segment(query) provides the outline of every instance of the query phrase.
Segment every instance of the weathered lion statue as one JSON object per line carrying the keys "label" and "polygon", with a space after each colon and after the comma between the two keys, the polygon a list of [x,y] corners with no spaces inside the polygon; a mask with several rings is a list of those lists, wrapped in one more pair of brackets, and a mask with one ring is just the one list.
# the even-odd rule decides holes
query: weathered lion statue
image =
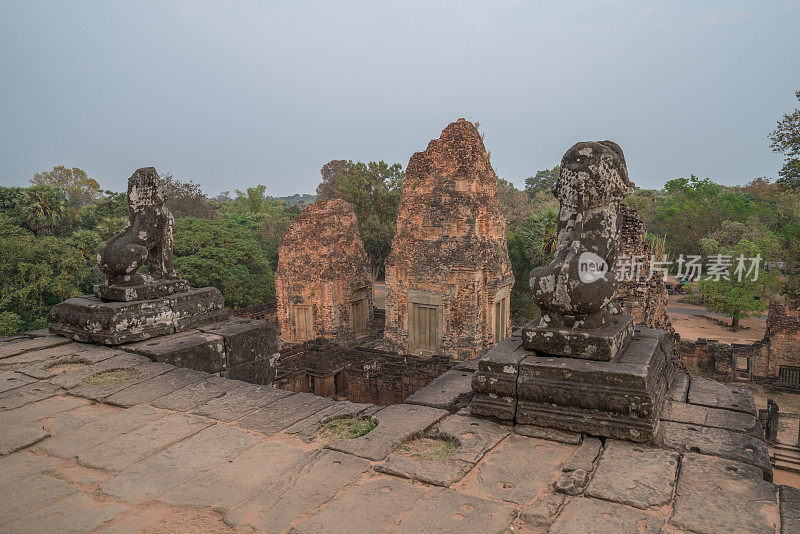
{"label": "weathered lion statue", "polygon": [[[156,280],[175,280],[180,278],[173,267],[173,232],[174,218],[165,204],[166,198],[163,185],[154,167],[146,167],[136,170],[128,181],[129,222],[123,230],[108,241],[98,252],[98,265],[106,276],[108,285],[131,286],[152,283]],[[149,275],[138,273],[139,267],[147,262]]]}

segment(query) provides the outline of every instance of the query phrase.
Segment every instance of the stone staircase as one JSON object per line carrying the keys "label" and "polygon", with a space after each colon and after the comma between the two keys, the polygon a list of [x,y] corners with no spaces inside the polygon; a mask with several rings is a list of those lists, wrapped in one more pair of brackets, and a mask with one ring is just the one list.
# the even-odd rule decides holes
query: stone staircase
{"label": "stone staircase", "polygon": [[793,472],[800,473],[800,448],[797,444],[779,440],[773,445],[769,447],[770,459],[772,464],[775,468]]}

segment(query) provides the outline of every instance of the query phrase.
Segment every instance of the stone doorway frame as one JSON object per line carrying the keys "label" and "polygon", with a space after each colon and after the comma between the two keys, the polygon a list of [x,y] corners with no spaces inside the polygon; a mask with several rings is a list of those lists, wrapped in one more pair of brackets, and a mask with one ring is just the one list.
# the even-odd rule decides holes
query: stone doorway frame
{"label": "stone doorway frame", "polygon": [[[409,350],[412,354],[435,354],[440,352],[443,340],[444,329],[443,325],[444,321],[444,314],[443,297],[441,294],[429,291],[417,290],[409,290],[407,300],[408,300],[407,311],[407,329],[408,333],[407,337]],[[419,339],[419,326],[414,319],[415,313],[419,308],[435,309],[434,330],[434,340],[432,344],[426,341]]]}

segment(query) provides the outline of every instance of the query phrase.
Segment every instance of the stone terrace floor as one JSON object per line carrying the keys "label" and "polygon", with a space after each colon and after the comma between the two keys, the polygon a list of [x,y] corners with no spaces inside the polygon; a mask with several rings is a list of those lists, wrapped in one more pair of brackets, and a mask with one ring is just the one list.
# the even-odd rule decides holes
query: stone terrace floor
{"label": "stone terrace floor", "polygon": [[[767,483],[755,467],[715,457],[605,440],[548,434],[567,443],[521,436],[504,426],[426,406],[397,405],[384,408],[342,402],[235,381],[166,365],[110,348],[75,343],[41,332],[0,341],[0,531],[5,532],[289,532],[576,532],[800,532],[800,499],[796,490]],[[401,443],[422,433],[457,437],[462,447],[444,460],[419,461],[396,452]],[[360,439],[325,442],[316,437],[321,424],[337,417],[359,415],[376,417],[378,427]],[[88,377],[113,369],[136,369],[108,374],[117,379],[100,384]],[[573,496],[553,491],[558,479],[561,487]]]}

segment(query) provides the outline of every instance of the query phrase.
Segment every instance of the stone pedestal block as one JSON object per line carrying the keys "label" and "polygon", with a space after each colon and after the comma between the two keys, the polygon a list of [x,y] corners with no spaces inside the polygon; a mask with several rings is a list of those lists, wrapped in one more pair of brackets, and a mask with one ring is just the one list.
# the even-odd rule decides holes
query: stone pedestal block
{"label": "stone pedestal block", "polygon": [[530,323],[523,328],[522,338],[525,348],[547,355],[562,356],[601,361],[613,361],[627,346],[634,334],[634,320],[632,316],[625,314],[620,314],[612,317],[613,322],[601,328],[584,329],[580,328],[571,329],[564,327],[541,327]]}
{"label": "stone pedestal block", "polygon": [[514,422],[517,408],[517,382],[520,362],[530,354],[524,349],[519,335],[515,334],[493,348],[478,361],[478,370],[473,374],[472,384],[474,395],[471,407],[472,415],[487,417],[507,422]]}
{"label": "stone pedestal block", "polygon": [[634,338],[615,362],[602,362],[560,357],[529,356],[520,362],[517,395],[518,403],[516,415],[516,423],[542,426],[640,442],[648,441],[653,437],[671,372],[671,365],[669,357],[670,342],[666,333],[645,328],[637,328]]}
{"label": "stone pedestal block", "polygon": [[55,306],[52,312],[55,321],[50,327],[50,332],[83,342],[94,342],[112,345],[141,341],[157,336],[179,332],[205,324],[226,319],[228,314],[224,307],[224,299],[217,289],[209,287],[194,289],[170,296],[150,300],[105,302],[95,296],[86,296],[69,299]]}
{"label": "stone pedestal block", "polygon": [[172,280],[163,279],[149,283],[127,286],[100,284],[94,286],[94,292],[95,296],[104,301],[117,301],[128,302],[132,301],[154,299],[188,291],[190,290],[189,283],[185,280],[180,279]]}

